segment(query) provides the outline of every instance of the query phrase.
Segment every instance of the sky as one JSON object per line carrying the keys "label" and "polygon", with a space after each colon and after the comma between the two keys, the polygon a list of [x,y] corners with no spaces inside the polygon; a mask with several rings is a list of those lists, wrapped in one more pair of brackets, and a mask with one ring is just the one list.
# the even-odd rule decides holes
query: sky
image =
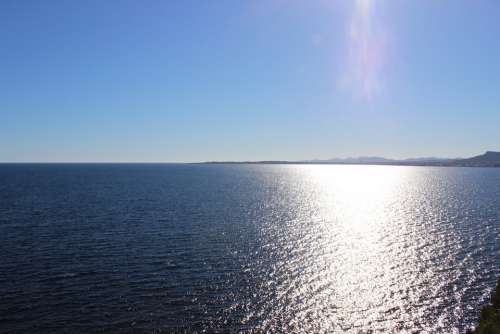
{"label": "sky", "polygon": [[468,157],[490,150],[500,150],[500,0],[356,0],[142,1],[2,0],[0,6],[0,162],[190,162],[214,160],[293,160],[356,156],[384,156],[390,158],[427,157]]}

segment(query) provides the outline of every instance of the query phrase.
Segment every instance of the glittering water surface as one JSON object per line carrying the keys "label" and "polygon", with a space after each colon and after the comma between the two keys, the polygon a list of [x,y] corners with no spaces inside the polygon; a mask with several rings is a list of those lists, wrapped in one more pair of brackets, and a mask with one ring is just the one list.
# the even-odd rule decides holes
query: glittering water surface
{"label": "glittering water surface", "polygon": [[500,169],[368,166],[284,165],[0,165],[0,332],[77,333],[167,332],[378,333],[461,333],[477,319],[477,307],[486,301],[500,271]]}

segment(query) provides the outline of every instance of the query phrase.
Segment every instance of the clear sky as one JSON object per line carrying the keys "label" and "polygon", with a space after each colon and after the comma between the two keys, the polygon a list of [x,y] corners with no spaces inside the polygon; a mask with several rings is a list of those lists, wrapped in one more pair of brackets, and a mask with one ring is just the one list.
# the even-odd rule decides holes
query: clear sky
{"label": "clear sky", "polygon": [[464,157],[479,154],[486,150],[500,150],[500,0],[360,0],[144,1],[2,0],[0,6],[0,161],[155,161],[159,162],[223,160],[305,159],[373,155],[396,158],[421,156]]}

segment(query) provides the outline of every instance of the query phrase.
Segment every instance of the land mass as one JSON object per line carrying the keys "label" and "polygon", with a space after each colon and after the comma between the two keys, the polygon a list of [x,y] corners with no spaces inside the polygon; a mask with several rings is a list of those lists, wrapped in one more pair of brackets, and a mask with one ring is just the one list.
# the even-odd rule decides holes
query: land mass
{"label": "land mass", "polygon": [[397,159],[389,159],[381,157],[367,157],[345,158],[335,158],[324,160],[317,159],[313,160],[287,161],[229,161],[209,161],[204,163],[217,164],[346,164],[369,165],[392,165],[415,166],[427,166],[472,167],[500,167],[500,152],[488,151],[483,154],[468,158],[456,158],[452,159],[431,157],[423,158],[412,158],[399,160]]}
{"label": "land mass", "polygon": [[469,334],[500,334],[500,279],[498,279],[496,289],[491,293],[491,297],[490,304],[486,305],[481,309],[479,323],[477,327],[473,330],[466,333]]}

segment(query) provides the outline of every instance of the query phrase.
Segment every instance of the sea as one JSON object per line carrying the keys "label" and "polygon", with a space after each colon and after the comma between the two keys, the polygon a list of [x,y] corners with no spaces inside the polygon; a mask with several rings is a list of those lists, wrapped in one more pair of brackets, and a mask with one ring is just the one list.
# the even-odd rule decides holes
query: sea
{"label": "sea", "polygon": [[486,303],[500,273],[500,168],[470,168],[347,165],[212,164],[0,164],[0,333],[463,333],[478,321],[480,307]]}

